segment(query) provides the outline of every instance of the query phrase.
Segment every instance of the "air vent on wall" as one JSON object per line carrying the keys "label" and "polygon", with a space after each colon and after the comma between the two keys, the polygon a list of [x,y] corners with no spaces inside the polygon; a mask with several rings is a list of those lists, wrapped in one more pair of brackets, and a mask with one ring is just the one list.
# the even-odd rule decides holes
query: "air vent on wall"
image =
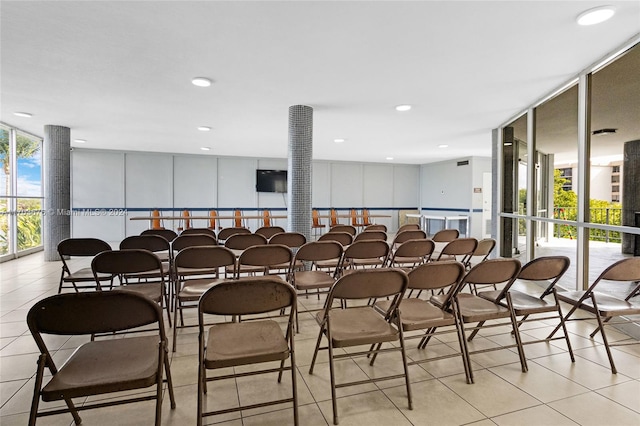
{"label": "air vent on wall", "polygon": [[465,160],[463,161],[459,161],[457,162],[457,166],[464,166],[469,164],[469,160]]}

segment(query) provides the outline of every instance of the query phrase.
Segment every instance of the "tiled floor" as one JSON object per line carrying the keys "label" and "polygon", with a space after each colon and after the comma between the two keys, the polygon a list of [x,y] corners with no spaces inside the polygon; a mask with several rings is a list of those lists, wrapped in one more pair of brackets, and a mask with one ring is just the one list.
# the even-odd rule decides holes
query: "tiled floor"
{"label": "tiled floor", "polygon": [[[576,361],[573,365],[562,343],[527,345],[526,350],[530,372],[522,374],[516,353],[510,349],[472,356],[476,384],[467,385],[459,357],[409,367],[415,404],[413,410],[408,410],[405,388],[400,380],[340,389],[338,405],[341,425],[499,425],[640,425],[640,345],[614,348],[613,352],[619,371],[617,375],[612,374],[600,338],[589,339],[588,334],[593,328],[593,321],[569,323]],[[37,300],[56,293],[60,270],[60,262],[44,263],[42,252],[0,265],[0,425],[26,425],[32,393],[37,352],[25,322],[26,311]],[[310,314],[302,314],[300,332],[296,337],[301,425],[332,425],[329,377],[326,355],[321,356],[312,376],[308,372],[318,328]],[[193,329],[179,332],[178,351],[170,354],[177,404],[176,410],[170,410],[167,396],[163,405],[163,425],[195,425],[197,336]],[[250,403],[266,396],[275,399],[288,393],[290,380],[278,385],[272,376],[254,376],[211,386],[207,401],[221,407]],[[153,423],[153,401],[81,412],[84,425],[137,425]],[[206,419],[208,424],[234,425],[292,425],[292,412],[289,406],[274,406]],[[340,361],[338,365],[338,380],[359,380],[382,370],[386,374],[401,367],[396,353],[380,356],[372,369],[364,359]],[[429,343],[426,350],[416,350],[416,340],[408,341],[408,356],[412,359],[455,352],[458,348],[454,333]],[[507,328],[496,328],[473,341],[472,346],[478,348],[492,347],[512,341]],[[552,322],[527,324],[522,333],[524,339],[544,336],[553,326]],[[61,339],[55,342],[57,359],[64,358],[79,340]],[[39,425],[72,425],[71,415],[65,414],[38,420]],[[299,303],[310,306],[318,304],[315,297],[301,298]],[[614,331],[608,333],[612,340],[626,339],[625,335]]]}

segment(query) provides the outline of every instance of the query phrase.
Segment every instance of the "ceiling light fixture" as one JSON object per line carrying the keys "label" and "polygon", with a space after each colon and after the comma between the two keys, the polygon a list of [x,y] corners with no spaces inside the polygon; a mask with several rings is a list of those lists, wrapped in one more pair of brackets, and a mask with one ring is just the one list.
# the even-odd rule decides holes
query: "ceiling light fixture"
{"label": "ceiling light fixture", "polygon": [[209,147],[201,147],[200,149],[203,151],[209,151],[212,149]]}
{"label": "ceiling light fixture", "polygon": [[605,21],[611,18],[615,13],[615,8],[612,6],[602,6],[590,9],[583,12],[575,19],[579,25],[586,26],[597,24]]}
{"label": "ceiling light fixture", "polygon": [[75,139],[74,142],[77,143],[83,144],[87,142],[86,140],[82,139]]}
{"label": "ceiling light fixture", "polygon": [[441,144],[437,146],[439,147],[438,148],[442,149],[447,148],[450,146],[446,144]]}
{"label": "ceiling light fixture", "polygon": [[29,118],[33,116],[33,114],[26,112],[14,112],[14,115],[17,116],[22,117]]}
{"label": "ceiling light fixture", "polygon": [[211,130],[211,127],[205,126],[199,126],[197,129],[200,131],[207,132]]}
{"label": "ceiling light fixture", "polygon": [[608,135],[617,133],[617,129],[615,128],[602,128],[604,129],[600,129],[592,131],[592,135],[594,136],[603,135]]}
{"label": "ceiling light fixture", "polygon": [[404,105],[398,105],[394,108],[398,111],[401,112],[405,112],[411,110],[412,106],[407,104],[402,104]]}
{"label": "ceiling light fixture", "polygon": [[393,157],[386,157],[386,160],[392,160],[395,158]]}
{"label": "ceiling light fixture", "polygon": [[334,143],[342,143],[346,141],[345,139],[341,138],[336,138],[335,140],[334,138]]}
{"label": "ceiling light fixture", "polygon": [[192,79],[192,84],[193,84],[200,87],[207,87],[211,86],[212,82],[212,80],[205,77],[196,77]]}

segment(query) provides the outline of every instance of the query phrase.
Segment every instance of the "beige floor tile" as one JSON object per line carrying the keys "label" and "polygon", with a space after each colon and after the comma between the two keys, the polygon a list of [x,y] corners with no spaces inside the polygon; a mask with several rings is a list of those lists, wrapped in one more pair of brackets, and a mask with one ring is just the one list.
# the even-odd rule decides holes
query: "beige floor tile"
{"label": "beige floor tile", "polygon": [[589,389],[594,390],[628,381],[632,379],[622,374],[612,374],[610,369],[583,358],[577,357],[575,363],[571,363],[564,354],[560,354],[541,358],[528,362],[530,363],[534,362],[571,380]]}
{"label": "beige floor tile", "polygon": [[[309,374],[306,368],[300,369],[302,377],[316,402],[331,400],[331,389],[329,367],[329,363],[315,365],[314,374]],[[335,362],[336,374],[336,383],[341,383],[364,380],[368,380],[367,376],[353,360],[349,359],[346,359]],[[341,388],[337,389],[337,393],[338,397],[374,391],[378,388],[372,383]]]}
{"label": "beige floor tile", "polygon": [[410,421],[414,425],[459,425],[484,419],[484,415],[455,393],[437,380],[412,384],[413,404],[413,410],[408,410],[406,391],[405,387],[401,386],[383,390],[385,393]]}
{"label": "beige floor tile", "polygon": [[[382,391],[376,391],[338,398],[337,403],[338,418],[341,426],[385,426],[392,425],[397,426],[412,425],[407,419],[385,395]],[[318,403],[325,418],[329,424],[333,424],[333,413],[331,400]],[[407,404],[405,398],[404,407]]]}
{"label": "beige floor tile", "polygon": [[18,355],[2,357],[0,364],[0,381],[4,382],[30,378],[35,375],[37,367],[38,354],[33,353],[31,354]]}
{"label": "beige floor tile", "polygon": [[[293,412],[292,407],[284,410],[280,410],[253,416],[244,416],[242,420],[244,426],[272,426],[293,425]],[[318,406],[314,403],[310,404],[299,406],[298,413],[300,425],[316,426],[327,426],[328,424]]]}
{"label": "beige floor tile", "polygon": [[552,408],[583,426],[591,426],[614,425],[619,426],[640,424],[640,414],[614,402],[602,396],[592,392],[587,394],[580,395],[547,404]]}
{"label": "beige floor tile", "polygon": [[[612,355],[618,374],[622,374],[635,379],[640,379],[640,359],[637,357],[621,351],[617,351],[612,349]],[[610,368],[610,363],[606,353],[606,349],[603,345],[599,347],[582,349],[574,351],[574,352],[577,357],[583,358],[598,364],[606,368]]]}
{"label": "beige floor tile", "polygon": [[604,388],[597,391],[597,393],[622,405],[640,414],[640,381],[636,380]]}
{"label": "beige floor tile", "polygon": [[556,400],[588,392],[588,389],[560,375],[537,364],[530,362],[528,373],[521,372],[519,363],[506,366],[495,367],[489,370],[518,388],[526,392],[535,398],[545,403]]}
{"label": "beige floor tile", "polygon": [[[35,380],[31,379],[24,384],[0,409],[0,416],[10,416],[16,414],[20,414],[29,413],[31,406],[34,389]],[[65,406],[64,401],[44,402],[40,399],[39,406],[39,411],[44,411]],[[86,398],[77,398],[72,401],[77,405],[81,405]],[[66,415],[71,419],[71,414]],[[0,424],[4,425],[4,423],[0,420]],[[1,386],[5,386],[3,382]]]}
{"label": "beige floor tile", "polygon": [[[468,349],[470,353],[470,360],[484,368],[488,368],[512,363],[519,362],[519,357],[517,353],[499,344],[497,344],[488,338],[484,338],[476,336],[471,342],[468,342]],[[470,352],[487,349],[496,349],[488,352],[473,354]],[[515,339],[510,343],[507,345],[515,344]],[[496,338],[496,336],[491,337]]]}
{"label": "beige floor tile", "polygon": [[[454,355],[453,357],[434,361],[428,361],[417,364],[435,378],[457,375],[464,373],[464,368],[463,361],[457,346],[453,349],[450,345],[442,344],[432,344],[436,342],[430,342],[425,349],[416,349],[415,347],[407,349],[407,356],[412,361],[422,361],[431,358],[442,356]],[[474,369],[482,369],[482,367],[472,362]],[[457,340],[454,344],[457,345]]]}
{"label": "beige floor tile", "polygon": [[2,382],[0,389],[0,407],[4,405],[10,398],[28,382],[28,380],[17,380],[15,381],[10,381]]}
{"label": "beige floor tile", "polygon": [[[370,359],[365,357],[360,357],[355,359],[356,362],[369,378],[379,378],[389,376],[404,374],[404,370],[401,357],[400,352],[382,353],[377,357],[373,366],[370,365]],[[409,373],[409,378],[411,383],[433,379],[433,376],[418,365],[413,365],[408,367]],[[396,378],[398,379],[385,380],[376,382],[377,387],[381,389],[391,387],[405,385],[405,378]]]}
{"label": "beige floor tile", "polygon": [[500,426],[517,426],[531,424],[542,425],[565,426],[572,426],[578,424],[563,415],[544,405],[538,406],[491,418],[491,420]]}
{"label": "beige floor tile", "polygon": [[493,426],[497,424],[492,421],[493,420],[487,419],[482,420],[477,422],[469,423],[465,426]]}
{"label": "beige floor tile", "polygon": [[440,379],[441,382],[464,399],[487,417],[491,417],[519,410],[541,404],[539,401],[496,375],[486,370],[474,372],[475,384],[469,385],[460,380],[456,376]]}
{"label": "beige floor tile", "polygon": [[[281,399],[292,398],[291,372],[284,371],[281,383],[277,383],[277,373],[271,373],[263,375],[240,377],[236,379],[237,391],[242,405],[249,405]],[[303,405],[315,402],[306,384],[302,379],[300,373],[297,373],[297,388],[298,404]],[[277,408],[271,407],[264,407],[264,408],[252,410],[249,415],[258,414],[267,411],[273,411]],[[292,404],[288,403],[283,406],[288,407]]]}
{"label": "beige floor tile", "polygon": [[170,361],[170,369],[174,386],[179,386],[197,384],[198,370],[198,355],[190,355],[188,356],[173,357]]}

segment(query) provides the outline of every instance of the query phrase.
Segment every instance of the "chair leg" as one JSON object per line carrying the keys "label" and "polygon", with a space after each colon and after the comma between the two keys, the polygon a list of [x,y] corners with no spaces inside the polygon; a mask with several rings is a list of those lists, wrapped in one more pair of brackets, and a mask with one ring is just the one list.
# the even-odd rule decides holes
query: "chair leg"
{"label": "chair leg", "polygon": [[334,426],[339,424],[337,408],[337,399],[336,392],[335,373],[334,368],[333,349],[331,339],[329,331],[327,331],[328,349],[329,362],[330,372],[331,394],[332,399],[333,419]]}
{"label": "chair leg", "polygon": [[472,340],[479,331],[479,329],[485,322],[486,321],[482,321],[478,323],[476,327],[472,332],[468,338],[469,339],[467,339],[470,343]]}
{"label": "chair leg", "polygon": [[575,358],[573,352],[568,333],[562,312],[560,304],[557,298],[557,293],[554,287],[552,291],[556,305],[558,309],[559,319],[564,333],[565,339],[570,356],[572,362],[575,362]]}
{"label": "chair leg", "polygon": [[320,348],[321,341],[323,333],[323,327],[325,326],[321,326],[317,341],[316,347],[314,353],[309,370],[309,374],[313,374],[313,371],[318,352]]}
{"label": "chair leg", "polygon": [[507,291],[506,297],[509,309],[514,335],[516,341],[517,347],[523,373],[528,371],[528,367],[526,359],[524,352],[524,349],[519,332],[519,330],[514,308],[513,307],[510,293]]}
{"label": "chair leg", "polygon": [[168,351],[165,345],[164,356],[164,368],[166,379],[170,400],[170,405],[171,409],[175,409],[176,405],[174,392],[171,374],[170,372],[170,368],[168,356]]}
{"label": "chair leg", "polygon": [[[452,313],[454,317],[455,325],[460,349],[461,357],[463,362],[463,366],[465,371],[465,375],[467,380],[467,384],[474,383],[471,374],[471,368],[469,355],[465,337],[463,329],[460,325],[460,318],[457,310],[455,302],[452,306]],[[432,331],[435,332],[435,329]]]}
{"label": "chair leg", "polygon": [[[568,321],[570,316],[578,309],[580,301],[578,304],[574,305],[571,309],[564,317],[564,322]],[[554,329],[548,336],[547,339],[551,339],[555,334],[561,327],[561,324],[558,324]]]}
{"label": "chair leg", "polygon": [[293,401],[294,421],[294,425],[297,426],[299,425],[298,400],[297,393],[297,371],[295,357],[295,350],[293,334],[294,333],[290,333],[289,337],[290,347],[290,360],[291,364],[292,384]]}
{"label": "chair leg", "polygon": [[592,292],[591,297],[599,327],[600,331],[610,364],[611,368],[613,374],[617,374],[617,370],[612,356],[607,337],[606,336],[604,328],[604,324],[600,315],[595,296]]}
{"label": "chair leg", "polygon": [[401,347],[401,352],[403,364],[405,375],[405,380],[407,393],[408,403],[408,407],[411,411],[413,409],[411,388],[410,385],[410,379],[409,374],[406,354],[406,350],[402,328],[398,317],[397,325],[399,332],[399,339]]}
{"label": "chair leg", "polygon": [[457,314],[458,319],[458,323],[460,327],[459,332],[459,338],[461,343],[464,348],[464,352],[466,355],[466,362],[468,370],[467,383],[472,384],[474,383],[473,372],[468,347],[464,325],[464,320],[460,312],[457,300],[454,300],[454,305],[453,309]]}

